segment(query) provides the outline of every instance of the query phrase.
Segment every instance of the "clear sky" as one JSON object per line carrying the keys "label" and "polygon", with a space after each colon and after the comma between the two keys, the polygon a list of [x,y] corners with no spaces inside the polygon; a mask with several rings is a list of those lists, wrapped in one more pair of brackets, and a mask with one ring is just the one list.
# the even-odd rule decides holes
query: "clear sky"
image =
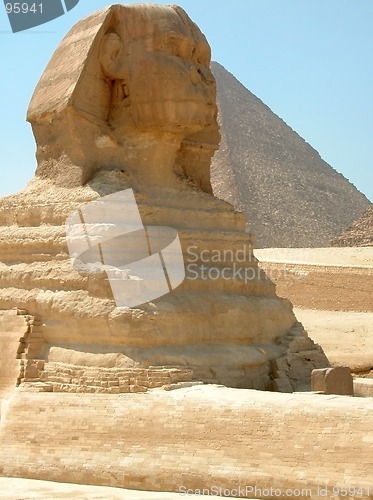
{"label": "clear sky", "polygon": [[[320,153],[321,157],[347,178],[373,202],[373,0],[161,0],[160,4],[179,3],[207,36],[212,48],[213,59],[219,62],[283,119]],[[21,189],[33,175],[35,168],[35,146],[30,126],[25,121],[26,110],[35,86],[58,43],[74,23],[86,15],[111,3],[104,0],[80,0],[77,6],[63,16],[37,28],[12,34],[2,1],[0,5],[0,38],[1,68],[0,72],[1,158],[0,195],[10,194]]]}

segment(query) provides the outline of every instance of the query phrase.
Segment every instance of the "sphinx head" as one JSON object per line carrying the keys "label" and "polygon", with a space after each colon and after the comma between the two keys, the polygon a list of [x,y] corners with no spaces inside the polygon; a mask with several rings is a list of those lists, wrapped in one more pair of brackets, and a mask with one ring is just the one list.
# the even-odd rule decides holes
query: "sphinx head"
{"label": "sphinx head", "polygon": [[214,79],[210,70],[210,49],[205,37],[181,8],[174,6],[146,5],[134,5],[117,9],[111,27],[102,38],[99,57],[101,68],[111,87],[111,99],[108,120],[112,127],[117,130],[127,129],[156,130],[179,134],[191,133],[200,130],[210,124],[215,115],[215,92]]}
{"label": "sphinx head", "polygon": [[[206,179],[206,157],[208,163],[219,139],[216,117],[217,113],[214,79],[210,70],[210,49],[205,37],[182,9],[176,6],[140,5],[116,5],[87,17],[74,26],[59,45],[36,88],[28,110],[28,119],[32,125],[38,148],[38,176],[60,178],[62,183],[84,184],[98,168],[118,168],[125,159],[128,147],[141,149],[141,141],[161,141],[178,144],[182,167],[188,175],[188,155],[198,150],[198,157],[204,157],[200,184],[210,184]],[[201,154],[202,144],[207,145],[207,150]],[[190,167],[197,178],[195,165]],[[61,162],[65,164],[62,174]]]}

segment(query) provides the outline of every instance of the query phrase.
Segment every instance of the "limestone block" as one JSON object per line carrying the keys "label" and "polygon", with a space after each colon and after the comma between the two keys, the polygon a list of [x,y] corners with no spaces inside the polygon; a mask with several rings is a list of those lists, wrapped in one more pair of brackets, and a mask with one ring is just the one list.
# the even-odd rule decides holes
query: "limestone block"
{"label": "limestone block", "polygon": [[304,351],[309,350],[314,348],[314,344],[312,340],[308,337],[300,337],[295,339],[290,343],[289,347],[290,351],[296,352],[297,351]]}
{"label": "limestone block", "polygon": [[351,373],[350,368],[346,367],[335,367],[333,368],[316,369],[312,371],[311,378],[311,383],[312,391],[322,392],[325,394],[354,395],[353,379]]}
{"label": "limestone block", "polygon": [[[65,392],[98,392],[110,393],[139,392],[151,388],[156,388],[175,383],[190,383],[193,378],[193,370],[175,367],[151,367],[150,369],[138,368],[119,370],[115,368],[105,368],[98,366],[92,366],[78,367],[64,363],[52,362],[46,362],[42,360],[30,360],[22,363],[23,374],[22,383],[31,380],[54,384],[53,388],[54,392],[60,391]],[[91,361],[96,358],[89,357]],[[26,387],[31,386],[26,383]]]}
{"label": "limestone block", "polygon": [[289,369],[289,365],[287,360],[286,357],[281,357],[274,360],[272,360],[271,365],[272,370],[274,373],[279,372],[285,372]]}
{"label": "limestone block", "polygon": [[128,384],[121,384],[120,382],[119,387],[119,392],[121,393],[125,393],[130,392],[130,385]]}
{"label": "limestone block", "polygon": [[[312,494],[304,494],[303,498],[321,499],[317,492],[329,486],[329,494],[323,498],[331,498],[330,486],[353,485],[364,489],[363,494],[351,494],[350,499],[370,500],[373,484],[373,465],[371,460],[373,417],[373,400],[369,398],[350,398],[309,393],[288,394],[236,389],[206,385],[198,385],[171,391],[149,391],[143,394],[85,394],[16,392],[4,408],[5,417],[1,422],[0,468],[1,476],[22,477],[86,484],[97,484],[150,491],[179,492],[180,485],[203,489],[215,484],[230,489],[237,484],[255,486],[268,492],[269,487],[298,489],[296,493],[286,498],[301,498],[299,487],[311,488]],[[243,496],[263,498],[282,498],[276,495],[258,493]]]}
{"label": "limestone block", "polygon": [[373,379],[369,378],[355,378],[353,381],[354,396],[361,397],[373,397]]}
{"label": "limestone block", "polygon": [[252,385],[253,389],[260,390],[264,391],[268,389],[271,385],[269,378],[270,377],[259,377],[261,376],[257,377],[252,380]]}
{"label": "limestone block", "polygon": [[189,369],[190,370],[171,370],[170,373],[171,383],[182,382],[188,382],[192,381],[193,377],[193,370]]}
{"label": "limestone block", "polygon": [[273,380],[273,391],[278,392],[288,393],[292,393],[293,391],[293,387],[288,378],[284,376],[283,376]]}
{"label": "limestone block", "polygon": [[53,384],[45,383],[41,382],[37,382],[31,381],[33,382],[26,382],[21,385],[17,390],[21,391],[34,392],[53,392]]}

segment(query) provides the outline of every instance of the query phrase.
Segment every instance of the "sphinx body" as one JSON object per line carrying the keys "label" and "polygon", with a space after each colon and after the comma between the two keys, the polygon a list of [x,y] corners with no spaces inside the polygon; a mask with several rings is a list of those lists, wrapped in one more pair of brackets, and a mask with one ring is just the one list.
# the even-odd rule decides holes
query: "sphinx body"
{"label": "sphinx body", "polygon": [[[34,178],[21,193],[2,200],[0,206],[1,265],[0,270],[0,310],[19,308],[37,319],[39,342],[27,361],[31,371],[18,377],[18,384],[33,378],[54,384],[52,390],[70,390],[87,385],[86,378],[72,381],[61,367],[83,366],[106,370],[115,369],[137,370],[185,368],[189,370],[187,377],[205,382],[213,381],[237,387],[271,388],[274,379],[273,362],[286,358],[290,342],[296,338],[303,350],[314,354],[307,373],[313,368],[324,366],[325,360],[297,322],[289,301],[276,296],[274,285],[260,269],[253,253],[253,237],[247,230],[245,216],[212,195],[209,167],[211,158],[219,143],[214,79],[209,68],[210,49],[204,36],[183,10],[177,7],[154,5],[116,5],[93,14],[76,24],[58,46],[38,84],[30,103],[28,115],[37,144],[37,170]],[[172,227],[178,231],[186,268],[186,276],[182,284],[168,294],[135,307],[118,308],[105,273],[83,274],[74,269],[68,253],[65,224],[67,218],[84,204],[126,189],[133,189],[143,225]],[[299,371],[289,382],[290,390],[299,388]],[[53,367],[55,378],[47,375],[48,367]]]}

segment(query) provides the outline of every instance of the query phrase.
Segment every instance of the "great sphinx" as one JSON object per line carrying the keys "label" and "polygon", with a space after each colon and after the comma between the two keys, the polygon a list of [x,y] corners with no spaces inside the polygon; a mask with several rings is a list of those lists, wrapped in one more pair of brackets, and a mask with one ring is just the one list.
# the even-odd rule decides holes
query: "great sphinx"
{"label": "great sphinx", "polygon": [[[55,51],[33,94],[27,114],[37,145],[37,171],[24,191],[0,201],[1,246],[0,287],[0,307],[4,312],[18,308],[30,324],[22,342],[32,344],[32,325],[37,325],[38,340],[28,354],[17,383],[38,380],[56,390],[95,390],[86,377],[68,377],[63,383],[67,367],[95,367],[97,373],[101,370],[141,370],[141,381],[123,387],[146,387],[150,369],[164,371],[164,380],[179,369],[182,378],[248,388],[271,389],[276,379],[286,381],[287,390],[298,390],[304,382],[302,367],[307,378],[314,367],[328,366],[323,354],[308,337],[294,316],[290,302],[276,295],[274,284],[259,267],[253,252],[254,241],[244,216],[213,195],[210,182],[210,159],[219,146],[215,81],[209,67],[211,55],[207,39],[179,6],[143,5],[114,5],[81,20],[70,30]],[[67,246],[65,221],[87,203],[132,188],[144,226],[168,226],[177,230],[184,258],[186,275],[182,283],[168,294],[134,307],[118,308],[105,273],[85,273],[73,268]],[[52,365],[54,378],[45,375]],[[292,372],[294,352],[299,356]]]}

